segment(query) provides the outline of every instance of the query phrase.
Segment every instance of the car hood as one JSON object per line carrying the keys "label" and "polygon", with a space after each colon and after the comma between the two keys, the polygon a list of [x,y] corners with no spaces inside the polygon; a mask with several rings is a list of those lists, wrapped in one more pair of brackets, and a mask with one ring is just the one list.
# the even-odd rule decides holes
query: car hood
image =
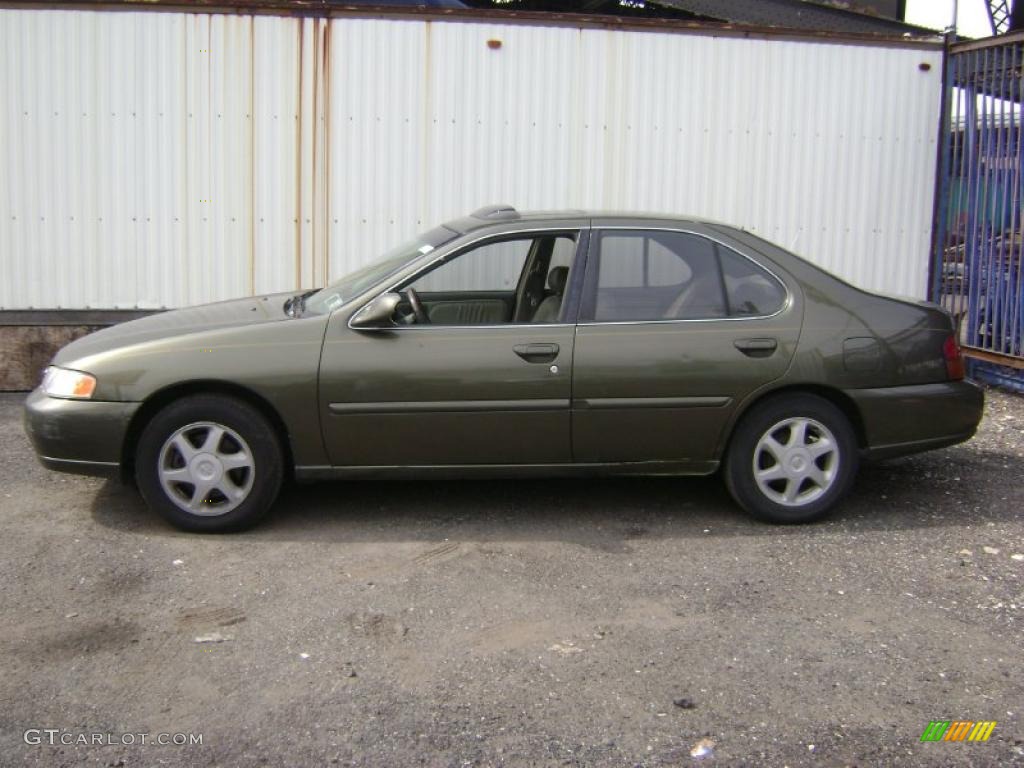
{"label": "car hood", "polygon": [[284,310],[284,302],[293,294],[288,292],[220,302],[159,313],[99,330],[66,345],[56,355],[53,362],[57,364],[67,364],[82,358],[129,346],[217,329],[291,320]]}

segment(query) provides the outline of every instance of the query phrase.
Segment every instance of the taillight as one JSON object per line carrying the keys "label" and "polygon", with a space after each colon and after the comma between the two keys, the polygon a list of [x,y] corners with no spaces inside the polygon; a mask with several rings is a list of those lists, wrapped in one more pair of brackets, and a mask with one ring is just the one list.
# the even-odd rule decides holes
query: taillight
{"label": "taillight", "polygon": [[946,339],[943,345],[943,354],[949,379],[954,381],[961,380],[965,377],[965,366],[964,361],[960,347],[955,335],[951,334]]}

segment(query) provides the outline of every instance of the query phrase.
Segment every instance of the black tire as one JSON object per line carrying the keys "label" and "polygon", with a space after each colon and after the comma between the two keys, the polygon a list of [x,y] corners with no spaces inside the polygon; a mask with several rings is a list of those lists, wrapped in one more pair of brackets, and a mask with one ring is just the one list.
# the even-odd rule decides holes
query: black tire
{"label": "black tire", "polygon": [[[825,399],[811,394],[795,393],[774,397],[758,405],[743,417],[734,431],[725,458],[724,477],[728,490],[738,504],[751,515],[766,522],[787,524],[812,522],[825,516],[849,491],[857,474],[859,463],[858,445],[852,426],[842,411]],[[774,446],[784,449],[785,462],[775,460],[778,450]],[[765,479],[760,481],[755,474],[755,460]],[[800,441],[801,424],[808,438]],[[795,488],[794,497],[786,501],[791,488]],[[786,475],[770,480],[775,475]]]}
{"label": "black tire", "polygon": [[[241,530],[252,526],[266,514],[277,497],[284,473],[282,450],[273,428],[259,411],[244,401],[220,395],[194,395],[171,403],[153,417],[142,432],[136,451],[135,470],[138,488],[149,506],[176,527],[192,532],[221,532]],[[170,479],[173,473],[184,471],[201,480],[216,478],[219,485],[204,493],[189,479],[178,480]],[[188,449],[194,451],[193,462],[186,462],[183,457]],[[246,465],[234,469],[220,459]],[[187,497],[191,497],[197,511],[189,511]],[[218,443],[210,450],[204,450],[214,439]],[[224,429],[223,437],[217,437],[217,427]],[[187,448],[181,441],[182,437],[189,442]],[[230,497],[220,489],[232,492]]]}

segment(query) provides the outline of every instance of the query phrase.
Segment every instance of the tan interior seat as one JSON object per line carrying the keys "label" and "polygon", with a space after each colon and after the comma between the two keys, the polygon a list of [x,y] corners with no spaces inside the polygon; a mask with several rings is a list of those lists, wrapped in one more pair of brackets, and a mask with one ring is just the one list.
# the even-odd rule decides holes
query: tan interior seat
{"label": "tan interior seat", "polygon": [[547,278],[548,286],[552,293],[541,302],[530,321],[534,323],[547,323],[558,322],[562,300],[569,273],[569,267],[552,267]]}

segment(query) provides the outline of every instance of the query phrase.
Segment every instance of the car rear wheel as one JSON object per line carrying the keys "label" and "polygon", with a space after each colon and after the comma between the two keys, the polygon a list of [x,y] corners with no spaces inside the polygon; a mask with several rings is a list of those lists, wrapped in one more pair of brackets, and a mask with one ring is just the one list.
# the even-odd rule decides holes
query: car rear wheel
{"label": "car rear wheel", "polygon": [[804,523],[821,518],[847,493],[857,473],[859,455],[854,432],[847,418],[836,406],[822,398],[807,394],[793,394],[776,397],[758,406],[743,418],[735,432],[727,453],[724,473],[727,486],[732,496],[747,512],[760,519],[776,523]]}
{"label": "car rear wheel", "polygon": [[177,527],[191,531],[209,532],[239,530],[253,525],[269,510],[279,491],[283,474],[281,449],[273,429],[261,413],[243,401],[217,395],[197,395],[178,400],[160,411],[146,426],[139,441],[135,465],[138,486],[148,505]]}

